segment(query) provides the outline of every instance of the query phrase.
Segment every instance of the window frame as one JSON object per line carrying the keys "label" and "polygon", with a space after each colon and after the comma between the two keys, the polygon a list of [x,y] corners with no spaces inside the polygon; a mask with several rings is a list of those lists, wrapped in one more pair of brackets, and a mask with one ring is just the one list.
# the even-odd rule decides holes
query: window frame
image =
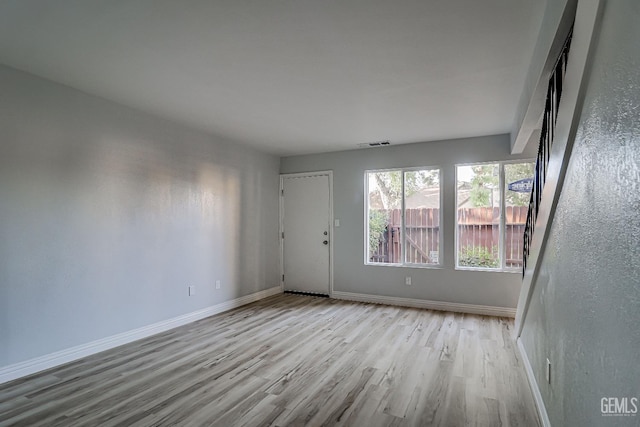
{"label": "window frame", "polygon": [[[535,159],[524,158],[526,159],[514,159],[498,161],[489,161],[454,164],[454,181],[455,203],[454,213],[455,217],[454,222],[455,235],[454,248],[454,270],[469,271],[501,272],[510,273],[521,273],[522,267],[506,267],[506,247],[505,243],[506,233],[506,220],[505,216],[506,208],[505,171],[505,165],[511,164],[530,163],[535,164]],[[459,265],[459,235],[458,212],[458,168],[462,166],[493,165],[498,164],[499,176],[500,202],[499,241],[499,248],[498,252],[500,259],[500,266],[496,268],[470,267]]]}
{"label": "window frame", "polygon": [[[434,164],[433,166],[406,167],[375,169],[368,169],[364,171],[364,259],[364,265],[369,266],[399,267],[408,268],[422,268],[439,269],[443,268],[443,251],[444,229],[443,200],[443,168]],[[406,254],[405,250],[406,244],[406,219],[405,196],[405,172],[420,171],[422,170],[438,170],[439,194],[439,209],[438,228],[439,232],[438,241],[438,264],[426,264],[410,263],[406,262]],[[380,172],[399,172],[402,174],[401,185],[401,192],[402,196],[401,205],[401,209],[402,213],[401,218],[402,224],[401,228],[402,244],[401,249],[402,263],[391,263],[369,262],[369,255],[370,251],[369,244],[369,174]]]}

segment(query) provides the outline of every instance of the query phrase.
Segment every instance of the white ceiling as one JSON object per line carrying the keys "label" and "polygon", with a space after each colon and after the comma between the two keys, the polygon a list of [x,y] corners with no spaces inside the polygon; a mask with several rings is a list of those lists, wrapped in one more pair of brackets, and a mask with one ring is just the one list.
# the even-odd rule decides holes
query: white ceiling
{"label": "white ceiling", "polygon": [[274,154],[285,155],[355,148],[358,143],[389,139],[394,144],[504,133],[509,133],[547,0],[94,0],[4,0],[0,2],[0,62],[107,99],[150,112],[235,141],[243,141]]}

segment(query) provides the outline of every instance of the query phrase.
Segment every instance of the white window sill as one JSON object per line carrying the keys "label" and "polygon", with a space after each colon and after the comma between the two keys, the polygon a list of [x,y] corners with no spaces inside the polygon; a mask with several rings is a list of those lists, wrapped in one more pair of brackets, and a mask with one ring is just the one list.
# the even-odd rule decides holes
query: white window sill
{"label": "white window sill", "polygon": [[400,268],[428,269],[445,269],[441,264],[430,264],[426,265],[414,264],[404,264],[382,263],[366,263],[363,265],[368,266],[393,267]]}
{"label": "white window sill", "polygon": [[505,273],[520,273],[521,275],[522,270],[520,269],[512,269],[490,268],[484,268],[464,267],[455,267],[455,270],[462,271],[484,272]]}

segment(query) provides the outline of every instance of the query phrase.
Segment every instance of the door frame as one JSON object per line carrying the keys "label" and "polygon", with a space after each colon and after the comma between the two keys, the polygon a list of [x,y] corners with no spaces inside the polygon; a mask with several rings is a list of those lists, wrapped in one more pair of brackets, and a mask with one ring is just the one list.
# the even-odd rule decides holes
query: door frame
{"label": "door frame", "polygon": [[300,177],[304,177],[327,176],[329,184],[329,225],[328,223],[329,234],[329,297],[333,299],[333,278],[334,224],[333,201],[333,170],[326,170],[324,171],[319,171],[296,173],[280,174],[279,197],[279,231],[278,236],[279,240],[280,260],[280,289],[284,293],[284,244],[282,236],[284,229],[284,179]]}

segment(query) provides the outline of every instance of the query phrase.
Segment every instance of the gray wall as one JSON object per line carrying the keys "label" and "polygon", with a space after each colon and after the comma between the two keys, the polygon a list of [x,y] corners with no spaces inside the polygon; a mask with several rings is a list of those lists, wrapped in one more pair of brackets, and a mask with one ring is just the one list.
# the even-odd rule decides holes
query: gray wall
{"label": "gray wall", "polygon": [[[5,67],[0,67],[0,367],[161,321],[278,285],[278,199],[279,159],[183,127]],[[187,285],[196,285],[196,296],[188,296]],[[215,279],[222,280],[222,289],[215,290]]]}
{"label": "gray wall", "polygon": [[[281,160],[281,173],[291,173],[333,169],[334,203],[334,217],[340,220],[340,227],[334,229],[334,291],[351,292],[387,296],[515,308],[520,290],[521,275],[516,273],[481,272],[454,270],[455,164],[462,163],[516,159],[509,155],[510,141],[508,135],[495,136],[394,146],[311,155],[286,157]],[[439,166],[443,173],[443,215],[442,219],[444,240],[443,257],[443,268],[414,268],[364,265],[364,170],[375,169],[419,166]],[[412,286],[405,286],[405,276],[412,276]],[[532,158],[529,153],[519,158]]]}
{"label": "gray wall", "polygon": [[[597,44],[578,132],[538,278],[524,323],[521,339],[536,376],[552,426],[640,426],[640,413],[633,417],[601,417],[600,404],[601,397],[640,397],[640,258],[640,72],[640,4],[635,0],[605,1],[600,37]],[[545,378],[545,361],[548,356],[552,364],[552,382],[547,384]]]}

